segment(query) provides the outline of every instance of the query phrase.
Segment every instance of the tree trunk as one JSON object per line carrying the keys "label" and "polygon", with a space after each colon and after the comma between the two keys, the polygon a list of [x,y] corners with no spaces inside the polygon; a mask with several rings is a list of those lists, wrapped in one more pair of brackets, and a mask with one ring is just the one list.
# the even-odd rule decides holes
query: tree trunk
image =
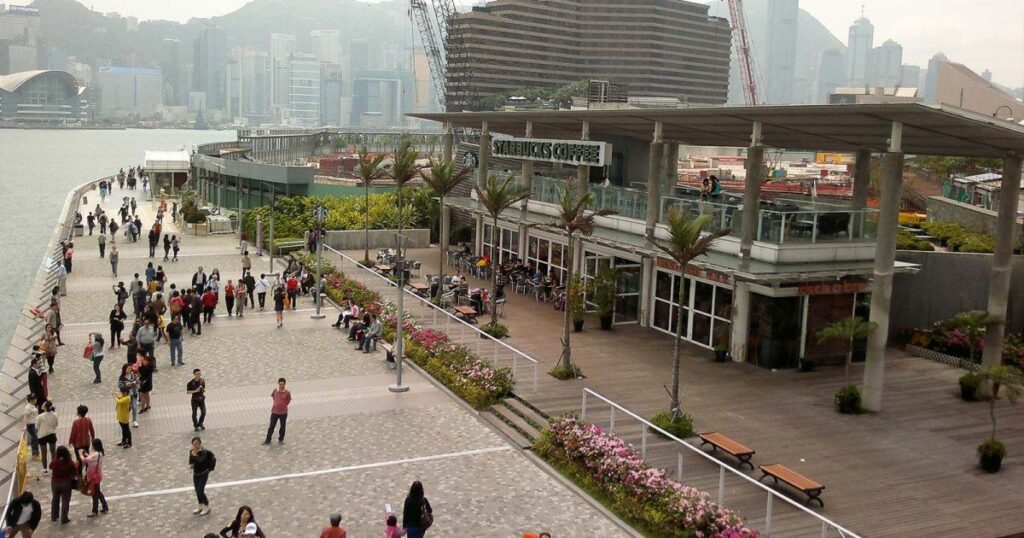
{"label": "tree trunk", "polygon": [[[439,273],[437,278],[438,286],[436,296],[439,303],[443,292],[443,282],[444,270],[446,262],[446,253],[443,248],[446,242],[439,237],[439,248],[440,252]],[[440,233],[444,233],[443,226],[443,222],[444,218],[443,214],[444,208],[444,197],[443,193],[440,197],[440,217],[439,225]],[[430,284],[428,281],[428,290]]]}
{"label": "tree trunk", "polygon": [[851,347],[846,356],[845,366],[844,373],[844,387],[850,386],[850,368],[852,360],[852,350],[853,340],[850,341]]}
{"label": "tree trunk", "polygon": [[497,323],[498,318],[496,306],[497,300],[496,292],[497,288],[497,271],[494,270],[495,260],[496,260],[497,240],[496,235],[498,231],[498,220],[497,215],[493,218],[493,224],[491,232],[491,260],[492,282],[492,287],[490,296],[491,318],[491,323],[492,329]]}
{"label": "tree trunk", "polygon": [[572,281],[574,272],[573,255],[573,234],[571,230],[568,234],[567,278],[565,282],[566,298],[563,314],[562,350],[560,360],[562,368],[572,372],[572,366],[570,336],[570,324],[569,291],[569,286]]}
{"label": "tree trunk", "polygon": [[994,388],[990,397],[990,416],[992,423],[991,440],[995,441],[996,437],[996,420],[995,409],[997,392]]}
{"label": "tree trunk", "polygon": [[685,278],[685,270],[686,264],[680,264],[681,279],[679,292],[677,322],[675,333],[673,353],[672,386],[670,395],[671,401],[670,407],[672,421],[678,419],[681,415],[679,396],[679,386],[680,364],[681,360],[680,353],[680,342],[682,338],[684,323],[684,316],[686,311],[683,307],[684,302]]}

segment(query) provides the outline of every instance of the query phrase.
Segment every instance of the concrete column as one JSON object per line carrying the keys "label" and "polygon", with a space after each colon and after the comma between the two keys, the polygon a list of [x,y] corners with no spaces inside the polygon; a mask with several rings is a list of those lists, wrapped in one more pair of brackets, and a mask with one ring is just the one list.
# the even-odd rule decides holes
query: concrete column
{"label": "concrete column", "polygon": [[478,184],[483,185],[486,183],[488,175],[490,148],[490,138],[487,122],[482,122],[479,147],[478,162]]}
{"label": "concrete column", "polygon": [[982,366],[987,367],[1001,364],[1011,276],[1013,247],[1017,227],[1016,218],[1021,177],[1022,158],[1016,154],[1005,157],[995,233],[995,246],[990,281],[987,311],[993,321],[986,326]]}
{"label": "concrete column", "polygon": [[454,151],[454,135],[452,125],[449,123],[445,123],[445,132],[442,136],[443,152],[442,156],[444,161],[450,161],[453,159]]}
{"label": "concrete column", "polygon": [[527,237],[529,232],[529,226],[524,222],[519,224],[519,240],[518,255],[519,259],[525,261],[527,259],[528,245]]}
{"label": "concrete column", "polygon": [[661,189],[660,190],[661,196],[673,196],[674,187],[678,179],[678,158],[679,146],[675,143],[665,143],[662,150],[664,161],[662,173]]}
{"label": "concrete column", "polygon": [[747,282],[736,282],[733,293],[732,318],[731,323],[730,352],[733,360],[737,362],[745,362],[747,358],[747,347],[749,332],[751,285]]}
{"label": "concrete column", "polygon": [[641,327],[649,327],[651,304],[652,304],[654,292],[653,287],[656,275],[652,258],[646,256],[641,259],[642,273],[642,286],[641,286],[639,323]]}
{"label": "concrete column", "polygon": [[476,217],[476,228],[474,250],[474,255],[480,255],[482,252],[484,235],[484,218],[481,214]]}
{"label": "concrete column", "polygon": [[[530,192],[532,188],[533,168],[533,161],[525,159],[522,161],[521,176],[521,181],[523,186]],[[525,221],[527,215],[529,196],[520,202],[521,220]],[[533,135],[533,121],[526,121],[524,137],[530,139]],[[523,237],[521,229],[521,238]]]}
{"label": "concrete column", "polygon": [[[881,410],[889,323],[900,204],[904,158],[899,141],[895,139],[890,151],[883,156],[882,171],[881,203],[877,236],[871,298],[870,321],[876,324],[876,328],[868,337],[862,402],[865,408],[876,412]],[[903,129],[894,127],[894,132]]]}
{"label": "concrete column", "polygon": [[658,220],[660,208],[660,185],[659,187],[661,172],[662,126],[662,122],[655,122],[655,127],[651,144],[648,164],[647,195],[646,232],[648,236],[653,236],[656,225]]}
{"label": "concrete column", "polygon": [[870,171],[871,151],[865,149],[857,151],[854,175],[853,188],[851,206],[855,209],[865,209],[869,193],[870,179]]}
{"label": "concrete column", "polygon": [[760,145],[759,134],[760,128],[758,124],[755,128],[757,142],[748,149],[745,166],[746,170],[741,225],[741,265],[748,264],[751,258],[752,246],[757,234],[761,185],[764,173],[763,161],[764,153],[764,147]]}
{"label": "concrete column", "polygon": [[446,205],[441,208],[440,234],[439,241],[443,253],[448,253],[451,221],[451,207]]}
{"label": "concrete column", "polygon": [[[579,165],[577,168],[577,187],[580,194],[585,194],[589,189],[589,185],[590,167],[586,165]],[[589,122],[583,122],[581,129],[581,140],[586,141],[590,139],[590,126]]]}

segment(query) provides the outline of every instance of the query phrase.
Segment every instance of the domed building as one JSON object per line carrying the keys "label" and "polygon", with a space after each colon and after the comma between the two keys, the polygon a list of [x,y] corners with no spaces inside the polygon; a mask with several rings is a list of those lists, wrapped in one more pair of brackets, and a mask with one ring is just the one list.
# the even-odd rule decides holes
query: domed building
{"label": "domed building", "polygon": [[37,123],[58,123],[79,121],[82,117],[82,110],[79,86],[74,76],[67,72],[54,70],[36,70],[0,75],[0,120]]}

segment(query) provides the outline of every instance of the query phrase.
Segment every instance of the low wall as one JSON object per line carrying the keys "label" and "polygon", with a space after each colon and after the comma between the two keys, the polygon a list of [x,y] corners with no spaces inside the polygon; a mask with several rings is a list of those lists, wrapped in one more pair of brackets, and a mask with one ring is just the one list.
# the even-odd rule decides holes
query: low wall
{"label": "low wall", "polygon": [[[367,233],[363,230],[329,230],[324,244],[341,251],[363,249]],[[395,230],[369,230],[369,249],[386,248],[394,248],[396,244]],[[402,232],[405,237],[405,248],[425,248],[430,246],[430,229],[410,229]]]}
{"label": "low wall", "polygon": [[[932,221],[945,221],[957,223],[971,230],[995,235],[996,220],[998,215],[996,211],[989,210],[943,197],[935,196],[928,199],[927,220]],[[1019,236],[1021,229],[1019,224],[1015,235]]]}
{"label": "low wall", "polygon": [[[918,274],[896,274],[894,279],[890,328],[893,333],[908,329],[923,329],[966,310],[986,310],[993,255],[986,254],[911,251],[897,251],[897,260],[921,265]],[[1024,256],[1014,256],[1008,304],[1007,330],[1020,333],[1024,329]]]}

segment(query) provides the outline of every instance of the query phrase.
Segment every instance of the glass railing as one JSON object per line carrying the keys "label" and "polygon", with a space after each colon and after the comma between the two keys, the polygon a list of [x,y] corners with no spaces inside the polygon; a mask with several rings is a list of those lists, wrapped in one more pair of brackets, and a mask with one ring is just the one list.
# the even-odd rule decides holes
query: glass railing
{"label": "glass railing", "polygon": [[709,216],[710,220],[703,230],[711,232],[727,229],[732,229],[731,235],[741,235],[741,218],[742,212],[739,205],[707,201],[694,197],[672,197],[666,196],[661,198],[661,207],[659,215],[659,222],[666,223],[669,212],[674,208],[680,211],[687,212],[693,215]]}
{"label": "glass railing", "polygon": [[[619,216],[642,220],[646,219],[647,205],[646,193],[636,189],[611,186],[604,187],[592,184],[587,187],[593,193],[594,199],[589,209],[595,210],[604,209],[613,209],[617,211]],[[541,176],[534,176],[531,185],[531,198],[539,202],[554,203],[559,203],[559,191],[564,190],[567,183],[562,180]]]}

